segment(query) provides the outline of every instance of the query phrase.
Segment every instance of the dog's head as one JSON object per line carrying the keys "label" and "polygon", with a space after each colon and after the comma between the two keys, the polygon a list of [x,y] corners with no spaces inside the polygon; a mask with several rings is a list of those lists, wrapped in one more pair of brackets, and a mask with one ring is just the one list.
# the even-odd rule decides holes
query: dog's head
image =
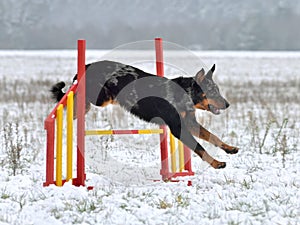
{"label": "dog's head", "polygon": [[220,93],[219,88],[213,80],[213,74],[215,70],[215,65],[213,65],[211,69],[205,75],[205,72],[203,68],[196,74],[195,79],[194,77],[196,83],[201,90],[198,94],[200,97],[198,96],[197,100],[193,102],[195,102],[195,106],[193,107],[200,109],[209,111],[213,113],[214,114],[220,114],[220,110],[223,110],[229,107],[229,103],[228,102]]}

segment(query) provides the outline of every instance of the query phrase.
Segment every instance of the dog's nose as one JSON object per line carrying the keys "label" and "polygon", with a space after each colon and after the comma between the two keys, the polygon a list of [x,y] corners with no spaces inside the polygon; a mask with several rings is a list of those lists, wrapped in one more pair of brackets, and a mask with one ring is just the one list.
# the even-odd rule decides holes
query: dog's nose
{"label": "dog's nose", "polygon": [[225,99],[225,108],[228,108],[230,105]]}

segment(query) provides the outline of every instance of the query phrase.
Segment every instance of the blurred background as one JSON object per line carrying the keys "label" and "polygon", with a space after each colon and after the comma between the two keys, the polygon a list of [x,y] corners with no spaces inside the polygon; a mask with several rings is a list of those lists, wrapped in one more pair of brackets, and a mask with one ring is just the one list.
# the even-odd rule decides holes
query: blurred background
{"label": "blurred background", "polygon": [[116,1],[104,0],[67,0],[63,1],[57,0],[0,0],[0,49],[65,49],[76,48],[76,40],[80,38],[86,39],[88,48],[105,49],[110,49],[125,43],[142,40],[151,40],[155,37],[159,36],[169,41],[174,42],[190,49],[199,50],[300,50],[300,31],[299,27],[300,17],[300,1],[288,0],[275,1],[271,0],[248,0],[242,1],[220,0],[192,0],[188,1],[180,0],[159,0],[151,1],[129,0]]}

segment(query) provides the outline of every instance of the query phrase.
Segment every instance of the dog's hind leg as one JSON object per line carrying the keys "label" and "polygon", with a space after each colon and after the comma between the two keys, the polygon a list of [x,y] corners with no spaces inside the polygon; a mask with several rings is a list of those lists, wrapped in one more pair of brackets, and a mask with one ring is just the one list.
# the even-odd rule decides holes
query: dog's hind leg
{"label": "dog's hind leg", "polygon": [[196,121],[195,114],[193,113],[187,114],[184,120],[186,125],[191,133],[191,134],[208,142],[224,150],[226,153],[231,154],[235,154],[238,152],[239,148],[231,146],[225,143],[220,139],[218,137],[211,133],[202,126]]}

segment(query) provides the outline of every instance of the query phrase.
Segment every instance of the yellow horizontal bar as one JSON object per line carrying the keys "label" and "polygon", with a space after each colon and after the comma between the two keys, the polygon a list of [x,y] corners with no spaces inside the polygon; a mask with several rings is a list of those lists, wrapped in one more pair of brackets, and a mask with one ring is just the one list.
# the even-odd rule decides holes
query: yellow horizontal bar
{"label": "yellow horizontal bar", "polygon": [[86,130],[85,133],[85,135],[111,135],[113,134],[112,130]]}
{"label": "yellow horizontal bar", "polygon": [[86,136],[93,135],[108,135],[125,134],[161,134],[163,133],[163,129],[145,129],[141,130],[86,130],[85,133]]}
{"label": "yellow horizontal bar", "polygon": [[163,133],[163,129],[147,129],[149,130],[146,129],[144,130],[139,130],[139,133],[137,134],[162,134]]}

